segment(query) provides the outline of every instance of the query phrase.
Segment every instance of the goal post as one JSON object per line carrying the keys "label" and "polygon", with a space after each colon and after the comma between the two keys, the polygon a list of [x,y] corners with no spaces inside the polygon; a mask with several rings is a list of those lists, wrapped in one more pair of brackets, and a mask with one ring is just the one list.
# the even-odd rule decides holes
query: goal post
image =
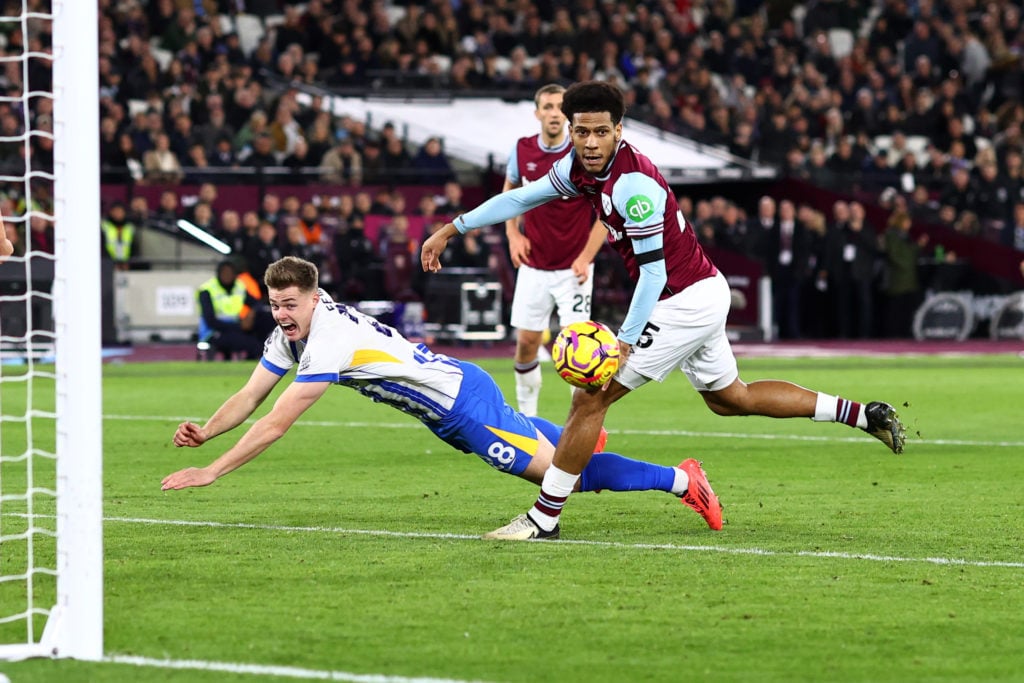
{"label": "goal post", "polygon": [[[4,500],[26,500],[29,519],[22,534],[27,542],[26,601],[21,613],[5,605],[2,611],[26,618],[23,642],[0,642],[0,660],[42,656],[97,660],[103,657],[103,615],[101,331],[98,56],[98,3],[91,0],[53,0],[33,4],[23,0],[20,21],[25,38],[22,59],[24,110],[33,98],[53,98],[53,213],[54,239],[52,302],[55,355],[51,428],[55,433],[45,436],[55,449],[50,454],[32,444],[35,412],[30,400],[26,404],[27,460],[43,455],[56,460],[53,467],[39,467],[39,476],[49,475],[52,481],[33,481],[33,466],[26,467],[25,491],[20,496],[0,489],[0,538],[3,530]],[[52,92],[32,92],[27,59],[51,59],[50,55],[34,53],[28,36],[31,23],[52,21]],[[31,199],[33,181],[51,178],[50,174],[36,169],[26,166],[24,226],[41,211]],[[50,530],[35,522],[32,499],[37,496],[54,496],[55,522]],[[33,554],[33,535],[55,537],[55,552]],[[35,577],[55,577],[55,591],[35,595]],[[25,146],[31,145],[33,135],[49,133],[31,130],[26,116]],[[31,359],[35,329],[26,331],[27,356]],[[35,618],[46,619],[40,635],[33,625]],[[34,373],[34,361],[27,361],[27,374]],[[31,274],[31,258],[24,265]]]}

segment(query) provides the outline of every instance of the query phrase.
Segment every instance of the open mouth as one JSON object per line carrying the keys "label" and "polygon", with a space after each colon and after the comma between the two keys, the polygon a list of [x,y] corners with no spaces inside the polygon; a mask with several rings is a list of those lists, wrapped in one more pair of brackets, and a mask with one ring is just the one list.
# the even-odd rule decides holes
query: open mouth
{"label": "open mouth", "polygon": [[278,324],[285,334],[289,334],[297,329],[297,325],[293,323],[282,323],[284,322]]}

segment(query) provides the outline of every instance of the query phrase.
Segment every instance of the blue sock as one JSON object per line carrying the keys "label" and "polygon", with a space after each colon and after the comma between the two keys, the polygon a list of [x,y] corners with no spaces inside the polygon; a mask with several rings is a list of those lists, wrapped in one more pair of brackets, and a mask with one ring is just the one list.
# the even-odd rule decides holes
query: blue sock
{"label": "blue sock", "polygon": [[562,428],[547,420],[539,417],[534,416],[527,419],[556,447],[562,433]]}
{"label": "blue sock", "polygon": [[593,491],[598,490],[621,491],[656,490],[671,492],[675,479],[675,472],[673,467],[657,465],[632,459],[613,453],[595,453],[587,466],[580,475],[580,491]]}

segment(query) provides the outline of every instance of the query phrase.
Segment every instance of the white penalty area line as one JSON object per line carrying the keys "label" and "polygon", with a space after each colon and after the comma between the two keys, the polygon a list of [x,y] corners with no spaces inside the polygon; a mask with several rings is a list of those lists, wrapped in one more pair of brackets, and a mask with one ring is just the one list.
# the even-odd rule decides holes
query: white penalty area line
{"label": "white penalty area line", "polygon": [[118,655],[109,655],[103,658],[104,662],[152,668],[222,672],[236,674],[313,680],[342,681],[354,683],[480,683],[456,679],[421,677],[407,677],[377,674],[358,674],[349,672],[309,669],[297,667],[188,660],[158,659],[138,656]]}
{"label": "white penalty area line", "polygon": [[[783,441],[865,443],[865,434],[851,437],[784,434],[767,434],[735,432],[707,432],[679,430],[608,429],[610,435],[668,436],[672,437],[744,439],[778,441]],[[365,422],[359,421],[324,421],[300,420],[294,424],[298,427],[354,428],[389,429],[422,429],[421,423],[414,420],[398,423]],[[1024,441],[999,441],[948,439],[931,439],[917,438],[910,440],[910,446],[923,445],[969,447],[1024,448]],[[190,421],[201,422],[206,418],[190,416],[103,415],[105,420],[128,421],[174,422]]]}
{"label": "white penalty area line", "polygon": [[[635,543],[563,539],[551,541],[530,541],[547,543],[636,550],[661,550],[687,552],[703,552],[733,555],[772,557],[790,557],[863,561],[890,563],[919,563],[946,566],[1024,569],[1024,562],[971,560],[956,558],[934,557],[910,557],[826,551],[793,551],[706,545]],[[482,541],[478,535],[362,529],[350,529],[334,527],[314,527],[206,521],[174,520],[122,517],[106,517],[105,522],[190,527],[223,528],[298,533],[307,533],[445,540],[463,540]]]}

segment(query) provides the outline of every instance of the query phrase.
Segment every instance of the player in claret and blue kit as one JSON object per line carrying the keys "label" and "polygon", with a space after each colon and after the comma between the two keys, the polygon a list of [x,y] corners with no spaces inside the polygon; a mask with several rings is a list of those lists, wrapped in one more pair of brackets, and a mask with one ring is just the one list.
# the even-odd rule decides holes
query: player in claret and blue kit
{"label": "player in claret and blue kit", "polygon": [[[385,403],[419,419],[429,430],[456,449],[475,454],[496,469],[539,484],[549,466],[562,429],[546,420],[517,413],[508,405],[494,380],[476,365],[431,352],[424,344],[413,344],[389,326],[333,300],[319,287],[316,265],[294,257],[286,257],[270,265],[264,277],[276,326],[266,342],[263,356],[244,387],[226,401],[203,426],[187,421],[179,425],[173,439],[176,446],[196,447],[246,421],[292,367],[297,366],[294,382],[280,395],[270,413],[256,421],[232,448],[204,468],[190,467],[166,476],[161,483],[164,490],[207,485],[251,460],[286,433],[293,423],[333,385],[348,386],[375,401]],[[687,504],[697,497],[711,498],[718,516],[708,523],[721,528],[721,508],[694,459],[679,467],[661,466],[602,451],[595,455],[579,480],[578,491],[660,490],[674,494]],[[603,451],[603,428],[595,447]]]}
{"label": "player in claret and blue kit", "polygon": [[[518,268],[509,321],[516,330],[515,370],[516,374],[516,398],[519,411],[530,417],[537,414],[542,375],[538,356],[544,331],[548,330],[552,313],[557,312],[560,327],[590,320],[593,285],[593,260],[604,242],[605,231],[585,198],[565,196],[561,201],[549,202],[505,222],[511,262]],[[568,152],[571,144],[561,106],[564,87],[557,84],[546,84],[535,93],[535,115],[541,124],[541,133],[520,138],[512,149],[507,166],[503,192],[545,178],[553,165]]]}
{"label": "player in claret and blue kit", "polygon": [[421,261],[425,271],[440,270],[439,257],[451,237],[498,222],[564,196],[585,196],[607,229],[610,244],[619,252],[637,286],[618,336],[622,360],[617,375],[599,391],[577,391],[552,463],[542,482],[541,493],[531,510],[486,537],[513,540],[542,538],[557,531],[561,511],[589,460],[610,404],[651,380],[662,381],[675,369],[681,369],[712,411],[720,415],[760,415],[777,418],[806,417],[818,421],[841,422],[867,431],[897,453],[903,452],[904,429],[892,406],[881,401],[863,404],[777,380],[742,382],[725,330],[731,295],[724,277],[704,254],[693,230],[682,215],[669,186],[651,161],[622,138],[622,119],[626,110],[622,94],[612,83],[590,81],[573,85],[563,95],[562,110],[568,120],[573,147],[543,179],[494,197],[434,233],[422,246]]}

